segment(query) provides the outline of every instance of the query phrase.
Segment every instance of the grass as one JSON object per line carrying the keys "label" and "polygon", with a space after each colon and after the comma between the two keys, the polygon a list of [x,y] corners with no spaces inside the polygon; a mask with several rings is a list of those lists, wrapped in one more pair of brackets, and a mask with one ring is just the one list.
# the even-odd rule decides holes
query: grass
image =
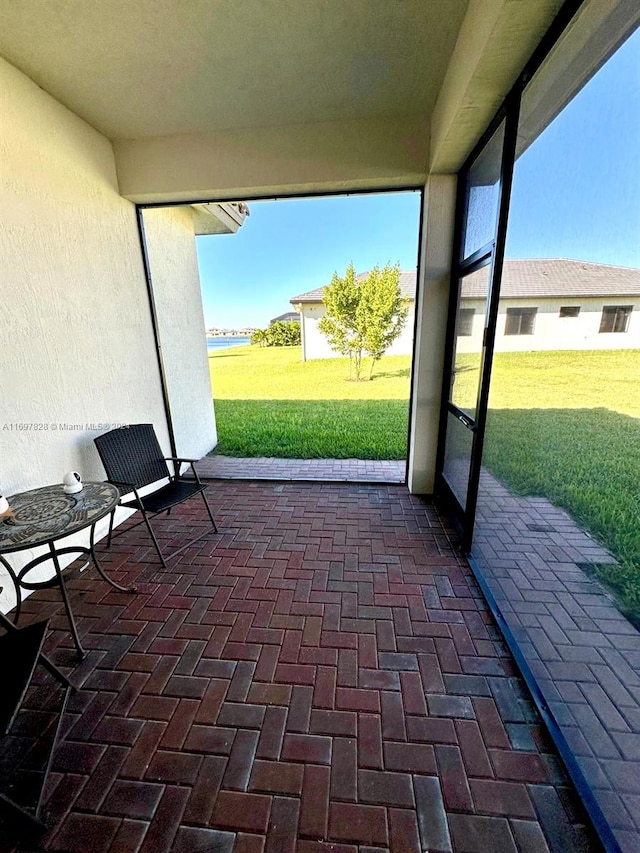
{"label": "grass", "polygon": [[300,400],[261,401],[257,400],[216,400],[216,416],[220,441],[215,451],[226,455],[252,457],[258,456],[311,459],[316,458],[405,459],[407,450],[407,401],[393,400]]}
{"label": "grass", "polygon": [[271,456],[283,458],[329,458],[406,459],[410,362],[409,356],[387,356],[378,364],[372,382],[345,382],[348,371],[348,359],[331,359],[302,362],[300,347],[264,348],[250,346],[229,348],[209,355],[219,437],[216,452],[232,456]]}
{"label": "grass", "polygon": [[256,346],[231,347],[208,355],[215,399],[270,400],[409,400],[410,356],[385,356],[378,364],[371,382],[345,382],[348,372],[348,359],[334,358],[301,362],[301,347],[263,348]]}
{"label": "grass", "polygon": [[[518,495],[543,495],[572,515],[616,556],[620,566],[595,566],[595,573],[614,589],[631,618],[640,619],[640,365],[640,350],[618,351],[564,351],[529,353],[500,353],[495,356],[484,460],[486,466]],[[377,368],[372,382],[352,383],[345,381],[348,370],[346,360],[334,359],[300,362],[300,347],[277,349],[237,347],[209,355],[220,441],[216,451],[227,455],[323,458],[404,459],[406,447],[410,362],[409,356],[385,357]],[[473,356],[460,355],[456,380],[456,401],[462,406],[473,404],[477,386]]]}
{"label": "grass", "polygon": [[[494,361],[490,405],[491,409],[566,409],[603,408],[640,418],[640,391],[638,381],[640,373],[640,350],[566,351],[503,353],[496,354]],[[476,361],[472,355],[461,355],[460,360],[459,389],[461,404],[468,405],[475,400],[477,374],[470,370]]]}

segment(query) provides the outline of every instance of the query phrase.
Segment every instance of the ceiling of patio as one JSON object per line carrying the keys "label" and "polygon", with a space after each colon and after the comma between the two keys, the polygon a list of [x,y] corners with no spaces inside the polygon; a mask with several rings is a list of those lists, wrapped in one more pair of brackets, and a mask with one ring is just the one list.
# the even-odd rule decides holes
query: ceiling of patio
{"label": "ceiling of patio", "polygon": [[467,5],[467,0],[359,0],[347,3],[324,0],[190,0],[178,3],[167,0],[101,0],[97,3],[79,3],[75,0],[23,0],[1,4],[3,22],[0,49],[5,57],[47,91],[111,139],[202,133],[240,128],[353,119],[385,118],[408,114],[428,115],[433,108]]}
{"label": "ceiling of patio", "polygon": [[136,202],[244,198],[272,194],[421,185],[430,171],[457,171],[561,5],[563,0],[223,0],[106,0],[91,3],[69,0],[0,0],[0,54],[72,111],[113,141],[121,195]]}

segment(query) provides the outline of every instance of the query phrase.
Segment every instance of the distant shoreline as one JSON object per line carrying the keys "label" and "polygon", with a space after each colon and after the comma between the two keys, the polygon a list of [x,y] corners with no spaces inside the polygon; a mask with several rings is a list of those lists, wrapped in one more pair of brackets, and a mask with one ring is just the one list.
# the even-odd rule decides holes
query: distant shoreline
{"label": "distant shoreline", "polygon": [[250,336],[230,335],[227,336],[206,336],[207,348],[209,352],[230,347],[250,345]]}
{"label": "distant shoreline", "polygon": [[216,334],[208,332],[206,332],[207,339],[226,338],[234,338],[238,337],[243,338],[248,338],[251,336],[249,334],[238,332],[233,332]]}

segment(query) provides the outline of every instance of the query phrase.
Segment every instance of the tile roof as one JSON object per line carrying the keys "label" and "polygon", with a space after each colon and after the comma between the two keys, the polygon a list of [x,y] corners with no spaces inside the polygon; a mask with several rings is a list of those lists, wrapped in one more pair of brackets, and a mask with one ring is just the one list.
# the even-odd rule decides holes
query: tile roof
{"label": "tile roof", "polygon": [[[640,296],[640,269],[594,263],[580,260],[558,259],[511,259],[504,262],[501,298],[569,297],[622,296]],[[477,275],[471,275],[464,280],[462,298],[477,298],[484,295],[482,277]],[[402,294],[411,299],[415,299],[416,272],[401,272],[400,283]],[[317,288],[292,298],[290,303],[322,303],[323,288]],[[369,273],[360,273],[357,278],[362,278]]]}
{"label": "tile roof", "polygon": [[271,323],[280,322],[300,322],[300,317],[298,313],[294,311],[290,311],[280,315],[274,318],[270,321]]}

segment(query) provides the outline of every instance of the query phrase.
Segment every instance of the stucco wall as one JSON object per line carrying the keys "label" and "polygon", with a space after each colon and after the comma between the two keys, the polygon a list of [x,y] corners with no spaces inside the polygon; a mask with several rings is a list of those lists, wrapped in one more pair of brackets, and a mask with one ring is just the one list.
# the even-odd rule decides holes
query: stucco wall
{"label": "stucco wall", "polygon": [[432,175],[426,184],[423,203],[415,331],[415,356],[412,375],[412,400],[409,432],[408,486],[411,492],[417,494],[432,494],[434,489],[448,307],[457,181],[456,175]]}
{"label": "stucco wall", "polygon": [[158,320],[158,325],[177,452],[182,456],[200,458],[210,451],[217,442],[205,332],[205,328],[192,214],[188,206],[146,209],[143,214],[145,232]]}
{"label": "stucco wall", "polygon": [[276,127],[249,127],[213,133],[116,140],[114,144],[120,188],[123,195],[135,202],[191,201],[195,199],[237,199],[309,192],[416,186],[424,182],[426,174],[428,122],[420,116],[395,116],[387,119],[317,122]]}
{"label": "stucco wall", "polygon": [[[119,196],[111,143],[11,66],[0,59],[0,98],[3,110],[0,132],[1,191],[0,270],[2,309],[0,313],[0,487],[5,494],[60,481],[64,471],[79,470],[86,480],[105,477],[93,445],[94,425],[146,421],[155,423],[162,445],[169,451],[167,431],[133,205]],[[5,611],[12,605],[11,584],[0,575],[0,607]]]}
{"label": "stucco wall", "polygon": [[[304,304],[301,309],[301,316],[304,327],[303,332],[303,360],[321,359],[341,356],[331,349],[325,336],[318,328],[318,323],[326,312],[325,307],[319,304]],[[412,300],[406,324],[401,334],[387,351],[387,355],[410,355],[413,350],[414,312],[415,304]]]}
{"label": "stucco wall", "polygon": [[[637,297],[595,298],[573,298],[504,300],[500,302],[495,348],[497,352],[534,351],[539,350],[580,350],[640,348],[640,295]],[[476,312],[473,319],[472,335],[459,337],[457,349],[460,353],[480,351],[484,324],[483,303],[479,300],[463,299],[461,308],[475,308]],[[633,305],[627,333],[598,333],[604,305]],[[508,307],[537,307],[533,335],[504,335]],[[559,318],[560,306],[580,306],[580,312],[577,318]]]}

